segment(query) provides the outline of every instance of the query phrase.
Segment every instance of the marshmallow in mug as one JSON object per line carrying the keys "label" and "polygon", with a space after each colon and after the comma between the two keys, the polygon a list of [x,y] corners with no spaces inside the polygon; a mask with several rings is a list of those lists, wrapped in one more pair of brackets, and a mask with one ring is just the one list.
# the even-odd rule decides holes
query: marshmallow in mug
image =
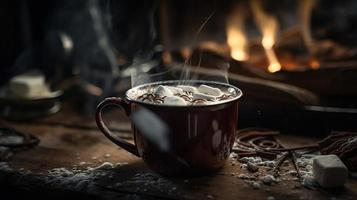
{"label": "marshmallow in mug", "polygon": [[182,89],[178,87],[170,86],[163,86],[166,87],[170,90],[172,90],[170,91],[174,94],[183,94],[183,89]]}
{"label": "marshmallow in mug", "polygon": [[176,86],[186,92],[190,92],[193,93],[197,92],[197,88],[192,86],[180,85]]}
{"label": "marshmallow in mug", "polygon": [[161,96],[165,96],[167,97],[172,96],[175,94],[166,86],[160,85],[156,87],[153,92],[156,95]]}
{"label": "marshmallow in mug", "polygon": [[171,105],[187,105],[186,101],[182,98],[177,96],[169,96],[164,99],[164,104]]}
{"label": "marshmallow in mug", "polygon": [[202,93],[196,92],[197,93],[193,93],[193,98],[195,99],[199,99],[212,100],[212,101],[216,99],[216,97],[214,96]]}
{"label": "marshmallow in mug", "polygon": [[211,87],[203,84],[198,87],[198,91],[205,94],[210,95],[217,97],[222,95],[222,91],[218,88]]}

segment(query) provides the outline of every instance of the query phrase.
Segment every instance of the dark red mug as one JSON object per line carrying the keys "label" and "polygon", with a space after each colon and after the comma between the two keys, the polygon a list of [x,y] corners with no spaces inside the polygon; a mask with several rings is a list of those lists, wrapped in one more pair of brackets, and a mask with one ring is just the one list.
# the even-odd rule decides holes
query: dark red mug
{"label": "dark red mug", "polygon": [[[158,85],[178,85],[180,81],[163,81],[137,86],[127,91],[125,98],[111,97],[105,99],[97,106],[96,115],[96,119],[97,125],[104,135],[114,143],[133,154],[143,159],[151,169],[159,173],[167,175],[182,174],[204,174],[218,170],[224,165],[231,151],[235,138],[237,126],[238,114],[238,100],[242,95],[241,90],[234,86],[228,84],[209,81],[186,81],[185,84],[194,85],[205,84],[214,87],[228,89],[235,95],[231,99],[207,105],[174,106],[161,104],[155,104],[136,100],[136,91]],[[134,125],[131,114],[141,109],[148,110],[160,119],[168,128],[168,142],[170,149],[169,151],[163,151]],[[134,140],[134,145],[121,138],[114,136],[103,122],[102,115],[102,109],[109,105],[115,105],[123,108],[125,112],[131,119],[131,123]]]}

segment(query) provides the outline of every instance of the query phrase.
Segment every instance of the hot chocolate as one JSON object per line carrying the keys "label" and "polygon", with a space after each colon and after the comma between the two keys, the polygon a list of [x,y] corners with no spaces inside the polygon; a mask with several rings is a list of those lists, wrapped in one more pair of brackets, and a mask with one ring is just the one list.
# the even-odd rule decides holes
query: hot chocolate
{"label": "hot chocolate", "polygon": [[220,103],[230,100],[237,96],[236,90],[232,88],[228,87],[222,87],[218,88],[217,85],[213,86],[206,84],[179,84],[172,82],[166,82],[160,85],[159,83],[137,88],[131,91],[130,97],[136,100],[148,103],[169,105],[174,106],[181,106],[204,105],[208,105]]}

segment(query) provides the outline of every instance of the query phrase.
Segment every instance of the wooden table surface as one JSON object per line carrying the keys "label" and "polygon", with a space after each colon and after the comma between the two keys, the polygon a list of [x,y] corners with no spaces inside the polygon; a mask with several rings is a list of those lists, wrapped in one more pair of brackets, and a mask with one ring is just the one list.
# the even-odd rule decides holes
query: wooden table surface
{"label": "wooden table surface", "polygon": [[[65,197],[69,196],[90,197],[105,199],[115,198],[134,199],[249,199],[357,199],[357,180],[350,178],[344,188],[334,189],[323,189],[318,187],[308,188],[301,186],[297,180],[283,180],[270,186],[262,184],[261,189],[254,189],[238,175],[249,172],[238,164],[233,165],[231,161],[218,173],[202,177],[162,177],[149,170],[142,160],[117,147],[104,137],[96,127],[94,120],[90,117],[81,117],[73,112],[70,106],[65,105],[59,113],[33,122],[5,122],[10,126],[22,132],[33,134],[40,138],[41,142],[37,147],[16,152],[6,163],[12,170],[0,169],[0,182],[1,188],[7,188],[9,193],[19,191],[30,195],[34,191],[49,197]],[[48,171],[55,168],[78,169],[100,166],[103,162],[120,163],[122,164],[106,171],[111,176],[103,176],[93,180],[95,188],[82,191],[77,191],[72,188],[64,187],[60,184],[53,183],[49,184],[44,177],[48,176]],[[121,132],[130,139],[130,125],[127,118],[119,111],[112,111],[105,117],[111,128]],[[300,136],[281,135],[280,140],[287,144],[297,145],[308,143],[317,140]]]}

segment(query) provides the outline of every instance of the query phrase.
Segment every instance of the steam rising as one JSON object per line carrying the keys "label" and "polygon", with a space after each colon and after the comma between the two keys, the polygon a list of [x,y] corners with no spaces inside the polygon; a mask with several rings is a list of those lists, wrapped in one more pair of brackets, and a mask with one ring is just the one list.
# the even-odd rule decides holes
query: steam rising
{"label": "steam rising", "polygon": [[[197,66],[191,66],[190,63],[190,58],[192,57],[187,57],[183,66],[182,67],[182,72],[179,79],[179,80],[183,81],[180,83],[185,86],[187,80],[210,80],[210,78],[208,77],[200,77],[199,73],[197,71],[201,66],[201,60],[202,58],[200,54],[199,61],[199,62]],[[195,47],[201,32],[203,31],[205,26],[214,15],[216,11],[213,11],[204,21],[200,26],[197,31],[191,46]],[[222,77],[221,80],[217,80],[223,82],[228,83],[228,74],[229,64],[225,63],[221,66],[216,66],[221,70],[218,70],[223,72],[219,74],[218,73],[218,77]],[[216,76],[216,78],[212,78],[213,80],[217,78]]]}
{"label": "steam rising", "polygon": [[[132,73],[131,78],[132,86],[137,86],[142,84],[160,81],[171,80],[178,80],[182,81],[178,84],[183,85],[188,84],[187,80],[188,81],[193,80],[204,80],[228,83],[228,71],[230,66],[228,62],[223,62],[219,65],[217,65],[216,74],[208,76],[204,76],[199,72],[199,68],[203,67],[205,66],[201,66],[201,59],[203,59],[200,54],[199,60],[200,60],[196,66],[191,65],[191,58],[192,54],[188,51],[186,55],[186,59],[184,63],[175,63],[175,62],[167,64],[169,69],[160,73],[153,74],[138,72],[140,73]],[[214,11],[209,15],[205,19],[199,27],[196,33],[193,37],[191,47],[196,47],[200,35],[204,30],[205,26],[208,24],[210,19],[214,17],[215,11]],[[166,57],[165,53],[163,56]]]}

